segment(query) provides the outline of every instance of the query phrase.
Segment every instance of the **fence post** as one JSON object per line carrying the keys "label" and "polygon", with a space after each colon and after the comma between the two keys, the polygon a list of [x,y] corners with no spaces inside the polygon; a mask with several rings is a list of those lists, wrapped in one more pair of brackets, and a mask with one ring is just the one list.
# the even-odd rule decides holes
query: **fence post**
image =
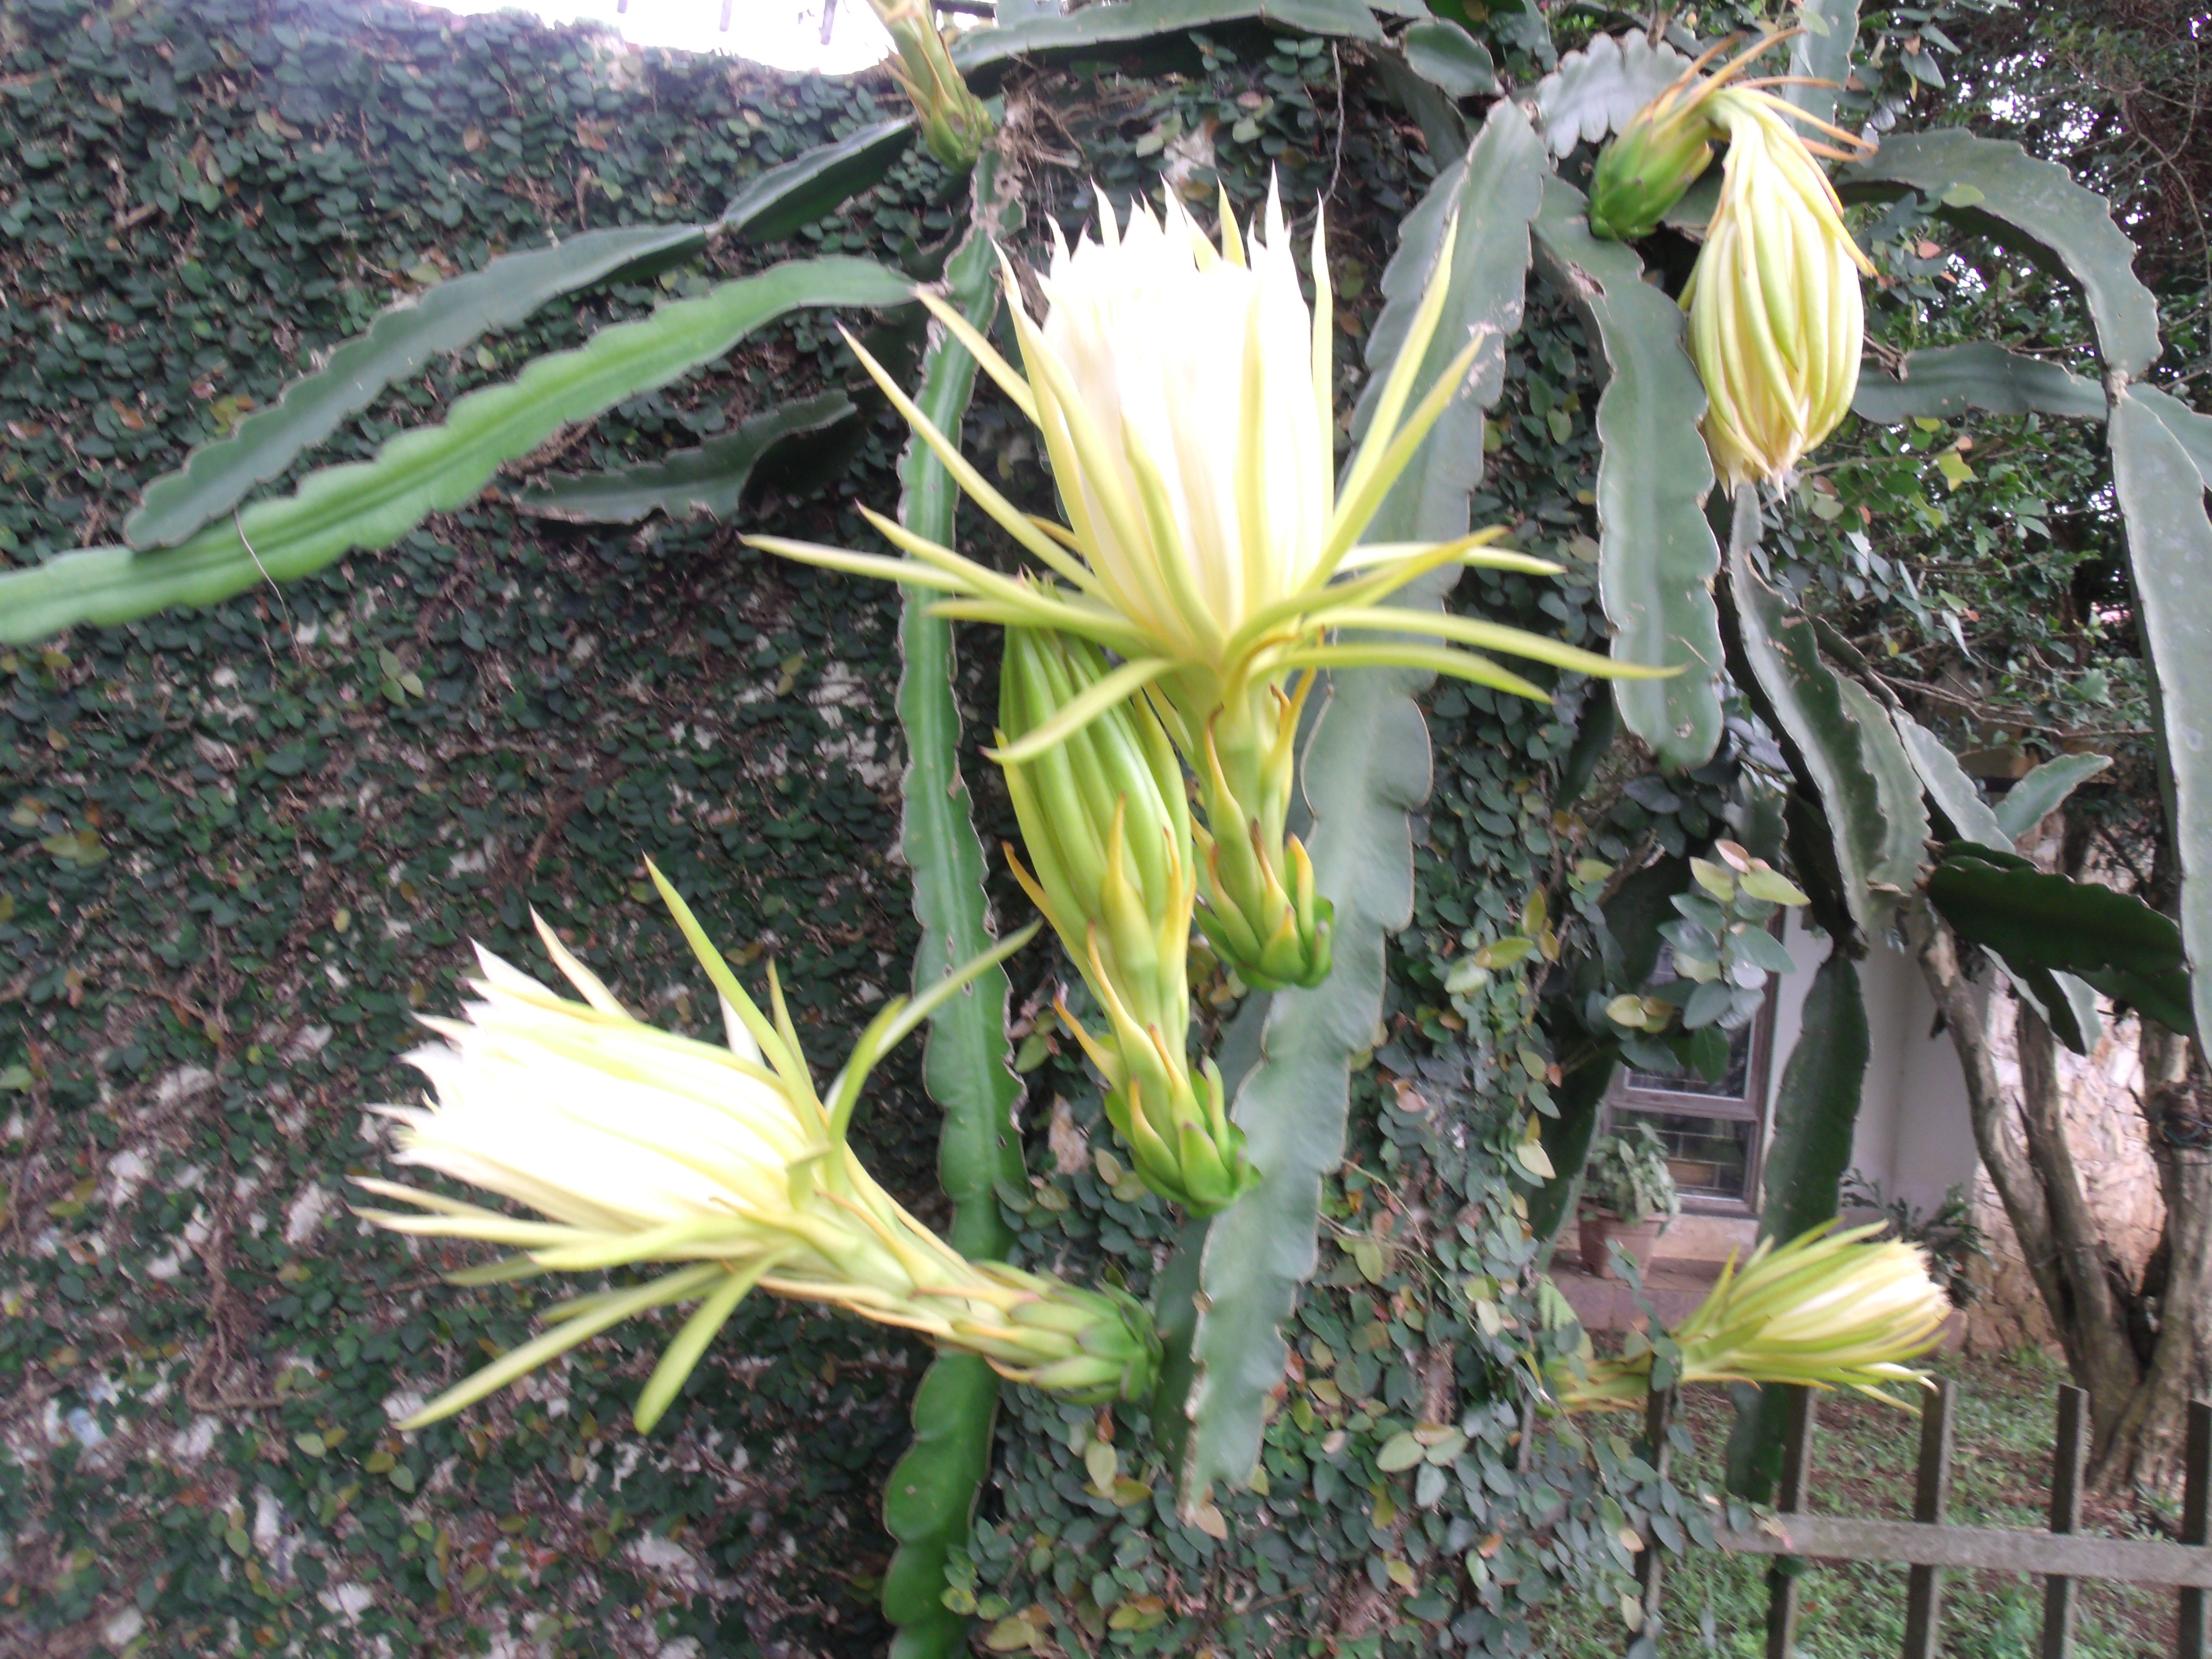
{"label": "fence post", "polygon": [[[2055,1534],[2070,1534],[2077,1530],[2081,1519],[2081,1490],[2088,1440],[2086,1391],[2065,1385],[2059,1389],[2049,1528]],[[2046,1580],[2040,1659],[2069,1659],[2075,1611],[2076,1580],[2054,1574]]]}
{"label": "fence post", "polygon": [[[2193,1400],[2187,1409],[2184,1511],[2180,1542],[2200,1547],[2212,1542],[2212,1404]],[[2212,1640],[2208,1640],[2208,1612],[2212,1612],[2212,1594],[2202,1589],[2184,1589],[2179,1595],[2179,1630],[2177,1650],[2179,1659],[2212,1659]]]}
{"label": "fence post", "polygon": [[[1789,1385],[1789,1406],[1784,1452],[1776,1507],[1780,1513],[1796,1513],[1805,1510],[1809,1483],[1815,1413],[1814,1389],[1805,1385]],[[1768,1571],[1769,1602],[1766,1626],[1766,1659],[1793,1659],[1800,1604],[1799,1579],[1802,1565],[1796,1558],[1778,1557]]]}
{"label": "fence post", "polygon": [[[1953,1417],[1954,1384],[1947,1380],[1936,1382],[1923,1407],[1914,1515],[1917,1522],[1939,1525],[1944,1522],[1949,1493],[1954,1432]],[[1910,1569],[1904,1659],[1937,1659],[1942,1609],[1942,1569],[1923,1564]]]}

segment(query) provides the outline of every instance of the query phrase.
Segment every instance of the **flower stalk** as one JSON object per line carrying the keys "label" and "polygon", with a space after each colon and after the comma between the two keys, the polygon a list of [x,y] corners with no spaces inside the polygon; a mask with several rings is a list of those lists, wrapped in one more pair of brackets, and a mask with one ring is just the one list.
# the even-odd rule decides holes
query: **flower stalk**
{"label": "flower stalk", "polygon": [[869,0],[873,10],[892,40],[893,52],[886,64],[915,107],[923,142],[937,159],[961,173],[971,167],[996,131],[996,124],[985,105],[972,94],[952,62],[928,0]]}
{"label": "flower stalk", "polygon": [[416,1427],[454,1413],[613,1323],[663,1304],[698,1303],[646,1386],[635,1411],[641,1431],[653,1427],[722,1324],[750,1290],[823,1304],[985,1357],[1003,1375],[1084,1402],[1143,1396],[1157,1365],[1158,1343],[1146,1313],[1118,1290],[1089,1291],[996,1263],[969,1262],[911,1216],[873,1180],[846,1141],[851,1115],[873,1064],[945,1000],[1034,936],[1032,925],[911,1000],[894,999],[868,1024],[825,1097],[817,1091],[772,967],[769,1018],[754,1003],[675,890],[655,868],[651,875],[722,1000],[726,1048],[662,1031],[636,1020],[540,920],[538,930],[549,954],[584,1001],[562,997],[483,950],[465,1018],[424,1020],[442,1039],[405,1057],[431,1080],[436,1098],[422,1106],[377,1109],[401,1123],[397,1157],[537,1211],[531,1219],[392,1182],[362,1177],[364,1190],[412,1206],[412,1212],[362,1209],[374,1224],[410,1236],[491,1241],[519,1250],[507,1261],[451,1276],[463,1285],[653,1264],[674,1269],[653,1281],[575,1297],[550,1310],[552,1328],[440,1395],[402,1426]]}

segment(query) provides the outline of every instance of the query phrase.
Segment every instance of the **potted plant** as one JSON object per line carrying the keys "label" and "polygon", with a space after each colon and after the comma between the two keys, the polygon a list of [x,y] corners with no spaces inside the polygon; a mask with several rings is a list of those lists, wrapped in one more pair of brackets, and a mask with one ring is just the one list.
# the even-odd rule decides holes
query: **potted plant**
{"label": "potted plant", "polygon": [[1638,1119],[1594,1140],[1584,1170],[1579,1220],[1581,1254],[1586,1271],[1600,1278],[1615,1278],[1608,1243],[1617,1242],[1642,1267],[1648,1266],[1659,1237],[1680,1212],[1680,1198],[1663,1143],[1652,1125]]}

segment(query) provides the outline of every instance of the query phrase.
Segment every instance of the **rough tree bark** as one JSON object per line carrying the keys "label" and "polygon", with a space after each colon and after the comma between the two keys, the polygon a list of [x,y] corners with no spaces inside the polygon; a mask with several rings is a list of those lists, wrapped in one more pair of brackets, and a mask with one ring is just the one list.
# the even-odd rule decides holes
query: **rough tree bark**
{"label": "rough tree bark", "polygon": [[2015,1099],[1996,1073],[1984,989],[1968,980],[1951,930],[1922,911],[1907,921],[1924,977],[1942,1012],[1965,1074],[1976,1142],[2078,1385],[2088,1393],[2092,1422],[2091,1481],[2102,1491],[2178,1492],[2181,1435],[2188,1401],[2212,1392],[2212,1106],[2202,1060],[2189,1042],[2146,1021],[2143,1027],[2144,1106],[2166,1202],[2165,1231],[2139,1282],[2130,1282],[2102,1239],[2065,1137],[2054,1038],[2032,1008],[2019,1008],[2015,1034],[2022,1084]]}

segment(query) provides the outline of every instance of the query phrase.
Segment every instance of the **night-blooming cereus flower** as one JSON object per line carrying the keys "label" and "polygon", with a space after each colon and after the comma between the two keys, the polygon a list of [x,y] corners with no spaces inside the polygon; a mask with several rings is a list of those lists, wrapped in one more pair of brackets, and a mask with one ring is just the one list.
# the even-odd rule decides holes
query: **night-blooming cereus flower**
{"label": "night-blooming cereus flower", "polygon": [[[1062,1006],[1060,1014],[1108,1082],[1105,1109],[1147,1186],[1196,1214],[1212,1214],[1234,1202],[1258,1177],[1242,1156],[1243,1133],[1228,1121],[1224,1083],[1210,1060],[1194,1069],[1187,1055],[1190,1006],[1187,969],[1196,885],[1191,825],[1182,774],[1164,731],[1146,701],[1125,698],[1058,744],[1004,769],[1031,868],[1014,860],[1014,873],[1054,927],[1104,1015],[1104,1032],[1095,1036]],[[1002,665],[998,742],[1010,747],[1110,676],[1103,651],[1090,642],[1042,629],[1011,629]]]}
{"label": "night-blooming cereus flower", "polygon": [[[1670,1384],[1705,1382],[1801,1384],[1826,1389],[1849,1388],[1891,1404],[1908,1404],[1885,1390],[1895,1383],[1925,1384],[1928,1376],[1908,1363],[1936,1347],[1952,1307],[1947,1296],[1930,1277],[1921,1249],[1898,1241],[1871,1242],[1880,1224],[1834,1232],[1831,1221],[1778,1248],[1763,1240],[1739,1271],[1732,1260],[1701,1306],[1666,1336]],[[1638,1407],[1650,1389],[1656,1353],[1653,1346],[1638,1337],[1620,1358],[1585,1362],[1554,1361],[1550,1381],[1555,1400],[1568,1411]]]}
{"label": "night-blooming cereus flower", "polygon": [[[1866,144],[1764,90],[1793,77],[1739,78],[1750,63],[1789,34],[1772,34],[1706,78],[1698,72],[1723,47],[1716,47],[1638,112],[1598,157],[1588,210],[1594,233],[1628,240],[1648,234],[1707,165],[1715,139],[1728,139],[1719,201],[1681,300],[1689,314],[1689,347],[1709,396],[1704,429],[1717,471],[1729,489],[1749,481],[1784,482],[1801,455],[1819,444],[1847,412],[1856,386],[1864,325],[1858,275],[1874,270],[1843,223],[1841,204],[1814,154],[1847,160],[1866,153]],[[1843,150],[1805,141],[1791,123],[1810,125],[1851,147]]]}
{"label": "night-blooming cereus flower", "polygon": [[544,947],[585,1001],[564,999],[484,951],[465,1018],[425,1021],[443,1039],[406,1057],[432,1081],[435,1099],[424,1106],[379,1109],[402,1123],[396,1157],[537,1211],[530,1219],[383,1180],[361,1179],[364,1189],[415,1206],[415,1213],[364,1209],[365,1218],[400,1233],[504,1243],[521,1252],[505,1262],[453,1276],[457,1283],[495,1282],[546,1272],[591,1273],[650,1263],[676,1269],[648,1282],[585,1294],[551,1309],[552,1328],[440,1395],[403,1426],[416,1426],[457,1411],[617,1322],[663,1304],[701,1304],[665,1352],[635,1407],[641,1431],[654,1425],[724,1321],[750,1289],[825,1304],[983,1356],[1004,1375],[1086,1403],[1148,1393],[1158,1352],[1149,1316],[1130,1298],[960,1256],[876,1184],[846,1142],[848,1121],[872,1064],[942,1001],[1034,935],[1029,928],[911,1001],[894,1000],[869,1024],[825,1099],[817,1094],[771,969],[771,1021],[756,1006],[678,896],[655,870],[653,878],[722,999],[726,1048],[660,1030],[635,1020],[541,921]]}
{"label": "night-blooming cereus flower", "polygon": [[1361,537],[1438,417],[1463,388],[1480,342],[1468,339],[1425,387],[1416,386],[1448,301],[1455,226],[1446,230],[1425,291],[1340,488],[1334,463],[1331,292],[1318,220],[1310,264],[1316,304],[1305,301],[1279,199],[1271,193],[1262,231],[1241,235],[1224,201],[1218,248],[1172,195],[1160,216],[1133,204],[1125,225],[1106,211],[1098,239],[1058,246],[1041,285],[1049,307],[1042,321],[1029,315],[1010,266],[1006,274],[1024,374],[934,295],[921,298],[1039,429],[1068,522],[1032,520],[1012,506],[856,343],[865,366],[964,489],[1039,564],[1038,580],[1011,579],[872,513],[867,516],[906,556],[896,559],[765,537],[754,545],[834,568],[893,578],[947,594],[934,609],[955,617],[1059,631],[1092,641],[1121,660],[1097,689],[1000,753],[1018,763],[1048,749],[1127,696],[1148,690],[1196,781],[1206,834],[1199,915],[1208,938],[1253,985],[1314,984],[1328,972],[1328,904],[1300,904],[1304,853],[1282,833],[1292,781],[1288,734],[1315,671],[1378,665],[1413,665],[1541,700],[1545,691],[1480,653],[1495,651],[1595,675],[1646,672],[1490,621],[1383,605],[1388,595],[1429,571],[1457,563],[1551,574],[1559,566],[1492,547],[1494,531],[1437,544],[1359,544]]}

